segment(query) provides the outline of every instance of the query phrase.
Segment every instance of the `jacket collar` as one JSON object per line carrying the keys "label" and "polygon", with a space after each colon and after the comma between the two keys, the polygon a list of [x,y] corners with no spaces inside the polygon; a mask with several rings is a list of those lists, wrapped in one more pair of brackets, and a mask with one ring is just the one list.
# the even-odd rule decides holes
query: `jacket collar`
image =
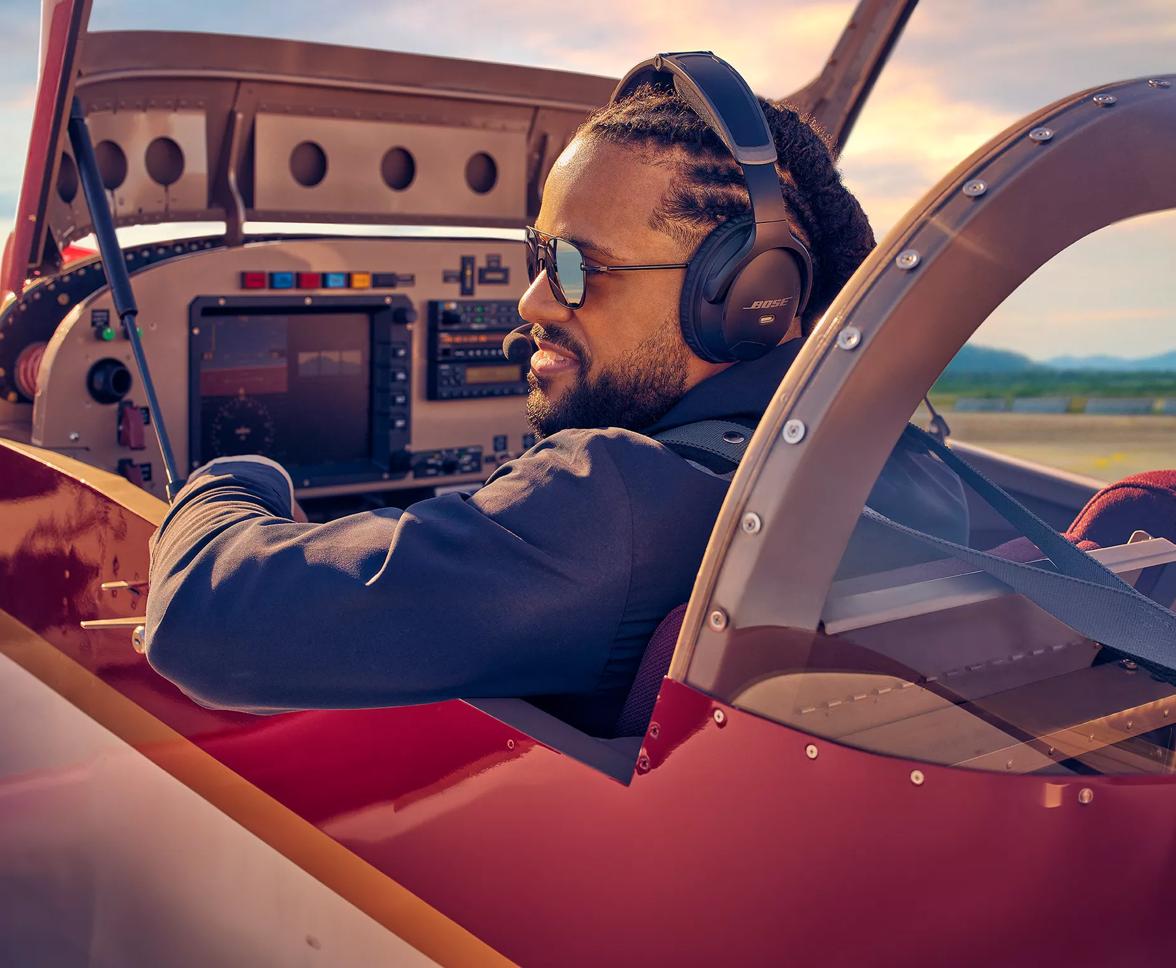
{"label": "jacket collar", "polygon": [[742,417],[757,423],[803,344],[803,339],[794,339],[774,349],[759,359],[738,363],[700,383],[687,393],[661,418],[641,432],[649,436],[683,425],[703,420]]}

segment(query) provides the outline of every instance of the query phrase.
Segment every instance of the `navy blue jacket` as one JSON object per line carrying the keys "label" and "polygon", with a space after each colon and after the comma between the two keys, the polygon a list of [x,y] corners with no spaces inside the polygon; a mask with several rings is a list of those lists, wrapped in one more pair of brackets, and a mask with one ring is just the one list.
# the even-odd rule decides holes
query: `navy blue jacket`
{"label": "navy blue jacket", "polygon": [[[729,481],[708,473],[644,434],[615,429],[560,431],[496,470],[477,493],[441,495],[401,509],[366,511],[320,525],[291,521],[292,487],[279,468],[223,459],[184,485],[153,541],[147,621],[148,659],[155,668],[203,704],[256,711],[390,706],[459,698],[527,696],[591,734],[607,734],[616,719],[651,633],[664,616],[687,598]],[[704,419],[727,419],[755,426],[799,347],[788,343],[757,361],[738,364],[695,387],[646,435]],[[888,500],[870,502],[877,510],[954,540],[966,539],[966,516],[958,480],[937,461],[899,446],[880,480],[909,507],[917,494],[918,520]]]}

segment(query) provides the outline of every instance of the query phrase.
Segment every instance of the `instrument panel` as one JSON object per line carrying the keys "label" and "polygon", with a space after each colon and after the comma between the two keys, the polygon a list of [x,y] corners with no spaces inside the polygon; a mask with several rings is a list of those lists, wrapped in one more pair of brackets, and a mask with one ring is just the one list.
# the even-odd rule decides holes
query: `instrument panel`
{"label": "instrument panel", "polygon": [[[481,482],[497,465],[525,451],[536,442],[524,417],[527,365],[504,360],[501,340],[521,322],[516,305],[526,283],[523,245],[517,239],[411,238],[306,238],[259,241],[236,247],[202,247],[141,267],[131,276],[139,308],[139,329],[181,474],[217,456],[261,452],[289,468],[301,498]],[[70,308],[41,352],[32,417],[31,441],[118,473],[163,499],[165,474],[128,340],[121,333],[109,290],[102,286]]]}

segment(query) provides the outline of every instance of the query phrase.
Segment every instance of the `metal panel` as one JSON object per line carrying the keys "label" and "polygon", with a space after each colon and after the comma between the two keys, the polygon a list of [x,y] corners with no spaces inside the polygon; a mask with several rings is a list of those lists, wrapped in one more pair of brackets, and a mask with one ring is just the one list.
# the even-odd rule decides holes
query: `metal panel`
{"label": "metal panel", "polygon": [[[258,217],[280,218],[340,212],[361,215],[370,211],[471,219],[475,225],[481,220],[508,221],[525,209],[526,171],[526,130],[507,131],[342,119],[328,119],[259,113],[256,120],[255,189],[254,207]],[[296,147],[307,141],[317,144],[325,155],[326,169],[321,181],[308,187],[295,179],[290,160]],[[397,191],[387,185],[381,175],[381,163],[387,151],[405,148],[415,160],[415,176],[405,189]],[[496,183],[488,191],[476,192],[466,180],[467,162],[482,152],[492,158],[497,169]]]}
{"label": "metal panel", "polygon": [[[197,110],[137,110],[102,112],[87,115],[87,123],[95,146],[105,141],[113,142],[123,151],[127,164],[125,181],[111,193],[114,217],[124,222],[143,212],[152,212],[158,220],[180,219],[203,212],[208,203],[208,165],[205,134],[206,122],[204,112]],[[159,139],[170,139],[182,152],[182,174],[171,184],[162,184],[149,173],[147,157],[149,149]],[[74,200],[72,208],[80,224],[90,222],[80,191]]]}

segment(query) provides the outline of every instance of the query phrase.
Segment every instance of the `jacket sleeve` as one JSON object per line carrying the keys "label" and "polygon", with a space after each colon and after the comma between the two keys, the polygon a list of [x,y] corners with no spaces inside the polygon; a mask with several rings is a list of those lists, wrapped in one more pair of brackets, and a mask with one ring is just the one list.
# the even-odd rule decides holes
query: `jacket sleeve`
{"label": "jacket sleeve", "polygon": [[254,462],[219,460],[188,481],[153,540],[147,620],[147,657],[154,668],[204,705],[253,711],[387,706],[462,698],[592,692],[600,681],[625,607],[630,578],[632,534],[626,486],[600,435],[571,430],[553,436],[516,461],[503,465],[475,495],[448,494],[399,509],[363,512],[321,525],[291,521],[291,489],[282,469]]}

